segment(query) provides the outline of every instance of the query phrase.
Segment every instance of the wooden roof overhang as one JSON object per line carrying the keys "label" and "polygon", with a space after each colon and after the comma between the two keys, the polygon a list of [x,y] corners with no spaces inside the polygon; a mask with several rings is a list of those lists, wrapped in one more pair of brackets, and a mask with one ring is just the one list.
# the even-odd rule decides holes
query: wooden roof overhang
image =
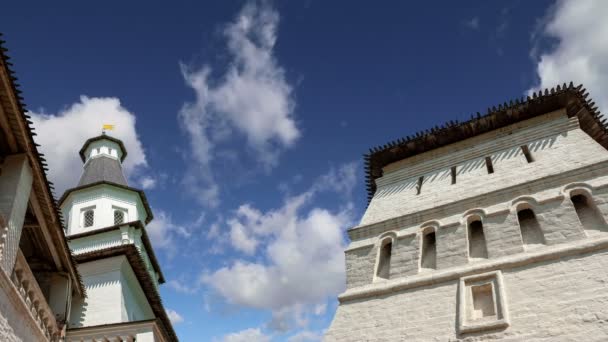
{"label": "wooden roof overhang", "polygon": [[83,283],[66,240],[63,228],[63,220],[60,211],[54,198],[52,183],[47,178],[48,165],[33,138],[36,134],[22,98],[15,74],[11,69],[10,57],[6,54],[8,50],[4,46],[5,41],[1,39],[3,34],[0,32],[0,131],[5,135],[3,139],[8,148],[8,153],[26,153],[32,170],[33,178],[31,202],[35,202],[34,209],[39,217],[41,227],[52,242],[54,254],[60,270],[68,273],[73,281],[73,287],[78,294],[84,296],[85,292]]}
{"label": "wooden roof overhang", "polygon": [[124,255],[130,264],[150,305],[155,315],[159,320],[161,329],[166,336],[168,341],[178,341],[177,336],[167,315],[165,310],[159,293],[149,273],[146,268],[145,264],[136,247],[132,244],[125,244],[119,246],[111,247],[80,254],[75,257],[78,263],[83,263],[116,256]]}
{"label": "wooden roof overhang", "polygon": [[568,117],[578,117],[581,128],[602,146],[608,149],[608,129],[606,125],[606,119],[602,118],[598,109],[582,85],[576,86],[572,82],[568,85],[565,83],[554,88],[542,90],[529,96],[509,101],[487,109],[487,113],[483,115],[478,112],[472,115],[470,120],[464,122],[450,121],[440,126],[434,127],[371,149],[364,156],[368,204],[375,194],[376,188],[375,180],[383,176],[383,168],[392,163],[441,147],[454,143],[528,119],[560,109],[565,109]]}
{"label": "wooden roof overhang", "polygon": [[120,227],[125,226],[130,226],[142,230],[142,241],[147,252],[150,258],[152,265],[154,269],[159,275],[159,283],[161,284],[165,283],[165,279],[160,267],[149,238],[145,228],[141,221],[134,221],[125,223],[85,232],[68,236],[68,240],[72,241],[77,239],[112,231],[120,231]]}

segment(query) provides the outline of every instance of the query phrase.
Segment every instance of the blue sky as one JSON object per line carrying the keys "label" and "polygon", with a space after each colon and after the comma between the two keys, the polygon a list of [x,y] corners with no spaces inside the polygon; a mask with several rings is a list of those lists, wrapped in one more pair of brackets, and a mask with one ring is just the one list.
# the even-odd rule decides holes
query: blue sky
{"label": "blue sky", "polygon": [[86,138],[99,133],[102,122],[118,125],[113,135],[124,140],[130,153],[124,168],[133,187],[145,188],[156,217],[148,228],[168,282],[160,291],[182,341],[316,341],[331,322],[344,281],[343,249],[348,243],[345,230],[357,224],[366,206],[362,156],[369,148],[449,120],[469,118],[471,114],[527,93],[532,89],[572,81],[585,84],[602,109],[608,102],[608,97],[600,92],[608,84],[606,2],[526,1],[443,1],[370,3],[365,1],[293,1],[259,2],[249,1],[140,2],[106,1],[101,5],[88,2],[10,2],[0,14],[2,28],[30,111],[59,192],[76,183],[82,169],[76,153]]}

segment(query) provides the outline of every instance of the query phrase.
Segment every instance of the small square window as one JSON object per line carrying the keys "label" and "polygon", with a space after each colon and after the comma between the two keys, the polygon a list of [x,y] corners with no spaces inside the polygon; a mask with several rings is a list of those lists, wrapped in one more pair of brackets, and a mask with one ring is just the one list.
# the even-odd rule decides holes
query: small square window
{"label": "small square window", "polygon": [[92,227],[94,224],[94,210],[92,209],[88,209],[90,210],[86,210],[83,215],[83,226],[86,227]]}
{"label": "small square window", "polygon": [[458,303],[458,329],[460,334],[488,330],[504,329],[509,326],[507,307],[505,296],[502,275],[500,271],[493,272],[460,278],[458,293],[459,298]]}

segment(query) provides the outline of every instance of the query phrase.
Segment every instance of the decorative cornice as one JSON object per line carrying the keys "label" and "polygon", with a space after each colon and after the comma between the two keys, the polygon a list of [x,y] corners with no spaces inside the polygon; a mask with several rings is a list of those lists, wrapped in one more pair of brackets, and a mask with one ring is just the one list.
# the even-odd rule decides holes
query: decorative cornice
{"label": "decorative cornice", "polygon": [[594,102],[588,99],[588,94],[582,85],[575,87],[572,82],[568,86],[566,84],[534,93],[530,96],[520,98],[489,108],[484,116],[478,112],[472,115],[470,120],[461,123],[453,120],[441,126],[437,126],[391,142],[381,146],[371,148],[364,156],[368,202],[373,198],[376,190],[376,179],[382,177],[384,167],[394,162],[494,130],[528,119],[563,108],[569,117],[577,116],[583,130],[604,147],[608,149],[608,129],[606,125],[606,119],[601,118],[600,113]]}
{"label": "decorative cornice", "polygon": [[138,229],[142,230],[142,241],[150,259],[153,267],[155,271],[159,274],[159,283],[161,284],[165,283],[165,279],[155,254],[151,243],[145,228],[141,221],[134,221],[121,224],[93,230],[77,234],[74,234],[67,237],[68,241],[73,241],[82,238],[113,231],[120,231],[120,227],[129,226]]}
{"label": "decorative cornice", "polygon": [[108,140],[117,144],[118,144],[122,151],[121,163],[122,162],[123,162],[127,155],[127,151],[122,141],[118,139],[105,134],[102,134],[102,135],[91,138],[88,139],[83,145],[79,152],[82,161],[85,162],[86,158],[84,154],[88,145],[96,141],[103,140]]}

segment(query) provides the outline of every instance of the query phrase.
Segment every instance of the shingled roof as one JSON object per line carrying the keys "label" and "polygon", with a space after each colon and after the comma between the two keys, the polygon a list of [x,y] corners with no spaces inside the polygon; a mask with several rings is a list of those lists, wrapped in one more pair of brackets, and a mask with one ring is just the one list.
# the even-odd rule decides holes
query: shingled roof
{"label": "shingled roof", "polygon": [[472,115],[470,120],[464,122],[450,121],[443,125],[434,127],[371,149],[364,155],[368,204],[374,196],[376,189],[376,179],[382,177],[384,167],[394,162],[494,130],[556,110],[564,108],[569,118],[577,116],[582,129],[601,145],[608,149],[608,130],[606,123],[595,104],[588,97],[589,95],[583,85],[575,86],[572,82],[568,85],[565,83],[554,88],[542,90],[529,96],[516,99],[489,108],[484,116],[478,112]]}
{"label": "shingled roof", "polygon": [[125,186],[129,186],[123,173],[122,168],[118,160],[113,158],[101,155],[101,156],[94,157],[89,160],[84,167],[84,170],[78,183],[78,187],[87,185],[101,181],[109,182],[119,184]]}

